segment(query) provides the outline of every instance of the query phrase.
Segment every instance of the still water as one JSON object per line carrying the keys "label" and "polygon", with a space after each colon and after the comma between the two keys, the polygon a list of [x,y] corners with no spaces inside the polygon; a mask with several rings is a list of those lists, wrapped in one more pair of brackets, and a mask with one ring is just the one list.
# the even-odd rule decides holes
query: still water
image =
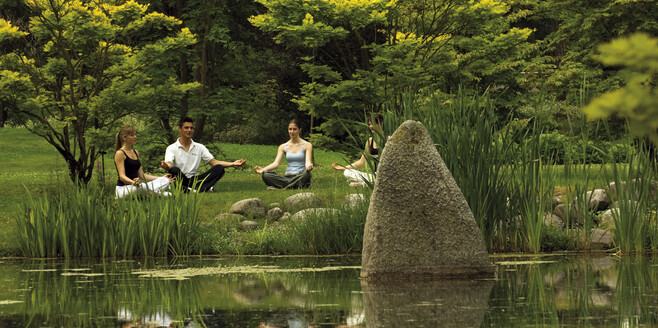
{"label": "still water", "polygon": [[475,281],[446,281],[420,284],[362,285],[359,279],[360,257],[256,257],[129,260],[81,261],[0,259],[0,327],[256,327],[260,328],[355,327],[518,327],[522,326],[637,327],[658,326],[658,262],[655,256],[619,257],[608,255],[551,255],[539,257],[491,257],[498,273],[495,279]]}

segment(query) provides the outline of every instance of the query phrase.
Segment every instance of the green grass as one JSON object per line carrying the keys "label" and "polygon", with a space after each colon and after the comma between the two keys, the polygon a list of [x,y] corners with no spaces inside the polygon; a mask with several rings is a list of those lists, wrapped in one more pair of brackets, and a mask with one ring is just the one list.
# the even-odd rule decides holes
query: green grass
{"label": "green grass", "polygon": [[[20,207],[28,198],[27,188],[32,196],[51,195],[55,194],[61,185],[69,183],[66,163],[53,147],[44,140],[22,128],[0,128],[0,153],[5,160],[4,166],[0,173],[0,256],[20,255],[19,246],[14,219],[20,212]],[[259,175],[253,171],[254,165],[264,166],[272,162],[276,154],[276,146],[223,144],[218,145],[223,155],[216,155],[217,159],[226,160],[244,158],[248,160],[244,168],[228,168],[224,177],[216,184],[214,193],[204,193],[199,195],[199,213],[201,221],[212,221],[217,215],[228,211],[232,204],[245,198],[261,198],[266,205],[276,202],[282,204],[287,197],[303,191],[297,190],[267,190]],[[331,168],[331,162],[346,162],[344,156],[340,154],[316,149],[312,185],[307,191],[314,193],[323,199],[327,207],[339,207],[347,194],[358,192],[353,188],[349,187],[341,173]],[[112,187],[115,183],[116,173],[111,154],[105,156],[105,183]],[[164,173],[159,169],[147,170],[150,174],[159,175]],[[276,172],[282,173],[285,169],[285,160]],[[102,175],[100,170],[96,170],[97,180]],[[201,171],[209,168],[202,166]],[[135,148],[140,149],[139,143]]]}

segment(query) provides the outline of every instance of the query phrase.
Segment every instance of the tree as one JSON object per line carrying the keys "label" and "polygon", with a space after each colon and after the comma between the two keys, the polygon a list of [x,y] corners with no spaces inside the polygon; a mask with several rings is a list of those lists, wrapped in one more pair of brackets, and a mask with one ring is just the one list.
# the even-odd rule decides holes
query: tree
{"label": "tree", "polygon": [[631,133],[641,137],[649,137],[654,144],[658,144],[658,94],[656,84],[658,80],[658,39],[643,33],[638,33],[627,37],[614,40],[599,47],[599,54],[594,57],[606,66],[621,67],[620,74],[624,81],[624,86],[620,88],[606,93],[595,99],[583,110],[590,119],[598,119],[618,115],[629,120],[631,127]]}
{"label": "tree", "polygon": [[558,99],[578,103],[579,93],[584,79],[592,82],[592,94],[600,94],[620,87],[624,80],[615,67],[602,65],[594,56],[599,45],[638,32],[656,35],[658,31],[656,20],[658,16],[658,7],[654,0],[598,0],[594,1],[566,0],[545,1],[541,0],[533,0],[525,2],[525,8],[529,13],[526,20],[528,24],[542,30],[536,37],[540,52],[533,59],[527,70],[531,83],[542,90],[550,90]]}
{"label": "tree", "polygon": [[452,92],[461,84],[495,86],[498,93],[507,92],[514,95],[519,88],[521,72],[525,66],[525,57],[529,56],[531,46],[526,41],[531,32],[530,28],[512,28],[512,23],[520,16],[505,2],[457,0],[366,0],[341,2],[325,0],[258,0],[269,10],[264,14],[252,17],[251,23],[266,31],[275,34],[274,39],[292,49],[302,49],[301,68],[308,74],[310,81],[302,84],[301,95],[294,99],[301,109],[324,120],[320,128],[326,134],[341,137],[343,125],[337,123],[337,118],[362,120],[367,112],[380,111],[384,103],[393,104],[393,109],[400,109],[402,93],[411,91]]}
{"label": "tree", "polygon": [[90,180],[99,151],[103,149],[113,140],[112,136],[121,119],[128,115],[142,115],[157,116],[159,112],[172,110],[173,105],[180,102],[180,98],[198,87],[197,83],[179,83],[171,64],[196,41],[188,29],[179,27],[181,21],[156,12],[146,13],[147,6],[131,1],[120,1],[105,0],[90,2],[75,0],[29,0],[27,4],[32,14],[28,31],[17,31],[9,27],[0,28],[0,40],[11,38],[26,38],[22,45],[0,56],[0,101],[13,114],[13,119],[54,146],[67,162],[71,179],[84,184]]}

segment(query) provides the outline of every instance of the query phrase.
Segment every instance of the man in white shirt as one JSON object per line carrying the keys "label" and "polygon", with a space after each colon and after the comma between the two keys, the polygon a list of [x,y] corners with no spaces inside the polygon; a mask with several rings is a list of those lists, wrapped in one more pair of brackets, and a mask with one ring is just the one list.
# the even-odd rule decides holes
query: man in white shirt
{"label": "man in white shirt", "polygon": [[[240,159],[233,162],[227,162],[216,160],[204,145],[194,142],[192,138],[194,131],[194,123],[192,118],[185,117],[180,120],[178,129],[180,136],[176,142],[168,146],[166,150],[165,159],[161,162],[161,166],[171,174],[186,187],[201,192],[209,191],[213,186],[224,174],[224,167],[240,166],[245,163],[246,159]],[[202,160],[206,163],[212,166],[211,169],[201,174],[197,174]]]}

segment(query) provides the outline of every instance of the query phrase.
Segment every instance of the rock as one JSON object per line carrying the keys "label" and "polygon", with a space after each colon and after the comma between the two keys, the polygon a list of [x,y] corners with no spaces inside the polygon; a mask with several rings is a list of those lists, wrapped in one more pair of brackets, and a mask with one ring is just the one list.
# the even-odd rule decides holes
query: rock
{"label": "rock", "polygon": [[288,220],[291,218],[291,213],[287,212],[284,212],[282,216],[279,220],[279,221],[283,221]]}
{"label": "rock", "polygon": [[[632,208],[637,208],[635,207],[639,206],[639,202],[635,201],[636,200],[632,200],[627,202],[625,202],[627,203],[622,205],[627,206]],[[617,208],[617,210],[620,206],[620,202],[618,201],[616,201],[610,205],[610,208]],[[622,203],[624,203],[623,201]]]}
{"label": "rock", "polygon": [[261,217],[265,216],[265,208],[263,203],[261,199],[255,198],[249,198],[251,199],[246,199],[239,201],[232,205],[230,209],[230,213],[239,214],[247,216],[257,217]]}
{"label": "rock", "polygon": [[544,215],[544,219],[543,221],[545,226],[553,226],[562,231],[565,227],[565,225],[561,218],[551,213],[547,213]]}
{"label": "rock", "polygon": [[561,204],[561,196],[554,196],[552,199],[552,210],[553,210],[558,206]]}
{"label": "rock", "polygon": [[309,208],[322,206],[322,202],[320,198],[313,193],[308,192],[304,193],[299,193],[286,198],[284,202],[287,209],[291,210],[296,210]]}
{"label": "rock", "polygon": [[363,206],[367,199],[366,198],[364,194],[348,194],[350,195],[346,195],[343,204],[349,208],[354,209],[356,209],[360,207],[358,206]]}
{"label": "rock", "polygon": [[284,214],[280,207],[275,207],[273,208],[272,208],[268,211],[266,216],[268,221],[276,221],[280,219],[283,215]]}
{"label": "rock", "polygon": [[584,216],[582,212],[573,204],[559,204],[552,213],[557,216],[561,219],[566,223],[567,221],[581,225],[585,224],[584,223]]}
{"label": "rock", "polygon": [[438,280],[450,277],[464,279],[476,277],[494,277],[494,269],[489,260],[485,244],[468,204],[437,150],[425,127],[417,121],[406,121],[393,134],[380,155],[380,162],[364,230],[361,278],[367,282],[412,280]]}
{"label": "rock", "polygon": [[593,249],[608,249],[613,247],[613,236],[611,232],[603,229],[592,229],[590,237],[591,242],[590,247]]}
{"label": "rock", "polygon": [[328,216],[336,216],[342,213],[339,209],[325,208],[310,208],[299,211],[289,218],[293,221],[302,221],[307,219],[311,217]]}
{"label": "rock", "polygon": [[240,229],[243,230],[247,231],[250,230],[256,230],[258,227],[258,223],[254,221],[248,220],[246,220],[239,223],[239,225]]}
{"label": "rock", "polygon": [[588,201],[589,206],[587,207],[591,210],[598,211],[603,210],[608,208],[610,204],[610,199],[606,193],[604,189],[595,189],[595,190],[587,192],[586,197]]}
{"label": "rock", "polygon": [[615,226],[614,219],[614,215],[613,211],[616,211],[618,214],[620,209],[616,208],[613,208],[606,210],[602,215],[600,219],[601,220],[600,225],[607,228],[610,228]]}
{"label": "rock", "polygon": [[270,209],[278,207],[281,208],[281,207],[280,203],[276,202],[269,204],[268,207]]}
{"label": "rock", "polygon": [[232,223],[237,223],[243,220],[247,219],[247,218],[241,215],[232,213],[222,213],[218,215],[217,215],[215,219],[219,221],[231,222]]}
{"label": "rock", "polygon": [[622,182],[617,186],[616,182],[610,182],[607,188],[606,193],[611,197],[614,199],[618,199],[617,190],[619,186],[619,188],[621,193],[622,193],[622,195],[626,188],[626,183]]}

